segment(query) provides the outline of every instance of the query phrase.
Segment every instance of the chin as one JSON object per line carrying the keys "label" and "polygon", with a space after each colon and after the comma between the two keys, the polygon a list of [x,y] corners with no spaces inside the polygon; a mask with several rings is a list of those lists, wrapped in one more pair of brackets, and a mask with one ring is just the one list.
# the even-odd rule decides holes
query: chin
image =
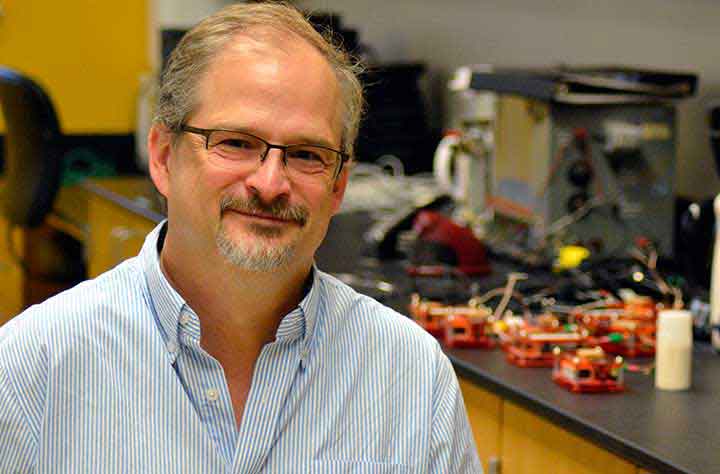
{"label": "chin", "polygon": [[254,235],[239,237],[229,235],[221,229],[216,236],[216,242],[219,253],[232,265],[244,270],[256,272],[269,272],[281,270],[289,267],[296,260],[296,242],[282,243],[277,240],[283,240]]}
{"label": "chin", "polygon": [[218,248],[220,253],[228,262],[234,266],[244,270],[256,272],[273,272],[287,268],[294,260],[295,253],[293,246],[275,246],[262,249],[256,248],[248,249],[226,241],[218,243]]}

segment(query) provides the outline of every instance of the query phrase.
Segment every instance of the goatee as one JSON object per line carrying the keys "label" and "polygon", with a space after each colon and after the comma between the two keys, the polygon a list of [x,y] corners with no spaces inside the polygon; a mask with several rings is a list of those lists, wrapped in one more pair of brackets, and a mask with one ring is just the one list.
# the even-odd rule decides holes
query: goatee
{"label": "goatee", "polygon": [[[246,239],[241,242],[234,241],[228,234],[221,221],[216,238],[216,243],[220,252],[231,264],[249,271],[262,272],[268,272],[277,270],[286,266],[291,262],[295,254],[296,242],[278,245],[267,240],[281,235],[284,229],[280,227],[255,224],[249,226],[257,237],[256,239]],[[221,215],[228,211],[234,211],[250,214],[260,214],[292,222],[301,227],[305,226],[308,220],[309,212],[305,206],[289,206],[286,200],[277,200],[270,203],[262,202],[255,194],[246,199],[224,197],[220,204]]]}

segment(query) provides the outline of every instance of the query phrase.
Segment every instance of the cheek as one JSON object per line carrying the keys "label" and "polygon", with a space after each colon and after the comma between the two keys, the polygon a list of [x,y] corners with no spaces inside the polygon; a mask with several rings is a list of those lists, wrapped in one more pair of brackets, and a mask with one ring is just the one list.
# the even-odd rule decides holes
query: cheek
{"label": "cheek", "polygon": [[[174,201],[179,212],[195,214],[200,218],[219,215],[220,202],[223,195],[228,193],[226,189],[237,181],[226,172],[218,172],[208,167],[191,163],[182,163],[173,171],[170,183],[171,196],[168,202],[169,209]],[[190,157],[183,157],[190,162]]]}
{"label": "cheek", "polygon": [[314,225],[314,232],[320,240],[324,237],[331,219],[334,214],[335,208],[335,201],[332,195],[326,191],[325,195],[312,210]]}

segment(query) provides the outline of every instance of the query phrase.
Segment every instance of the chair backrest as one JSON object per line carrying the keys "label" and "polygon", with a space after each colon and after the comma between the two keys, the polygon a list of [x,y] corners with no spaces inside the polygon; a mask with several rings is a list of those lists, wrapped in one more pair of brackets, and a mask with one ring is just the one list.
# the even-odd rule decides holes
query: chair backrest
{"label": "chair backrest", "polygon": [[42,88],[31,79],[11,69],[0,67],[0,102],[6,126],[5,147],[5,180],[0,207],[7,220],[16,225],[27,227],[35,227],[42,223],[47,213],[51,211],[59,186],[62,168],[61,163],[62,154],[61,141],[62,136],[55,110],[49,98]]}

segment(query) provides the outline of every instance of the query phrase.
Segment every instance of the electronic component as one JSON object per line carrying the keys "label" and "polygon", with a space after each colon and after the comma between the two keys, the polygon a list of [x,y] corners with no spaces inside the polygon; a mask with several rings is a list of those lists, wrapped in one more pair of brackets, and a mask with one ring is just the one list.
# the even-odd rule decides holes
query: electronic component
{"label": "electronic component", "polygon": [[540,70],[495,69],[487,67],[459,69],[452,82],[455,89],[468,88],[476,92],[497,93],[493,197],[490,201],[497,215],[513,208],[513,215],[529,215],[532,228],[526,246],[546,247],[548,243],[579,244],[592,248],[600,256],[612,255],[632,244],[635,236],[645,236],[657,243],[658,251],[663,255],[671,255],[673,240],[675,145],[675,106],[672,100],[688,97],[696,90],[697,76],[692,74],[662,73],[624,68],[560,68]]}
{"label": "electronic component", "polygon": [[600,347],[590,348],[582,348],[572,352],[564,352],[557,346],[553,351],[554,360],[553,365],[552,379],[558,384],[573,392],[580,393],[620,392],[625,389],[623,382],[624,361],[621,356],[609,357]]}

